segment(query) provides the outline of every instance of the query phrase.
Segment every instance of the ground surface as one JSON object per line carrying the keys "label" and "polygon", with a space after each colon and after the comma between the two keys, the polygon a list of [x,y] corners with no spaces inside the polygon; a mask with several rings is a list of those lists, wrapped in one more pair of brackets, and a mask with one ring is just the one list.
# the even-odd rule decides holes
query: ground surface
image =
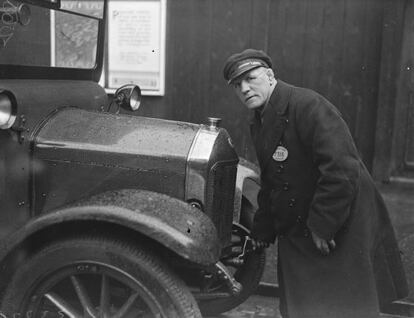
{"label": "ground surface", "polygon": [[[245,302],[238,307],[224,314],[218,316],[212,317],[205,317],[208,318],[281,318],[278,308],[279,302],[277,298],[273,297],[267,297],[256,295],[254,295]],[[382,315],[378,318],[399,318],[402,316],[380,314]]]}

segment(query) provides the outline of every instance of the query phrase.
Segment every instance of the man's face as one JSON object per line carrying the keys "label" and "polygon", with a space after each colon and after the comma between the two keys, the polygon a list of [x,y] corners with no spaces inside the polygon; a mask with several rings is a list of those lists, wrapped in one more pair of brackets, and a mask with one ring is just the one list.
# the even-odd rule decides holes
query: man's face
{"label": "man's face", "polygon": [[246,105],[248,109],[255,109],[259,107],[264,106],[270,98],[272,91],[272,84],[274,79],[272,70],[261,67],[247,72],[234,80],[231,84],[240,100]]}

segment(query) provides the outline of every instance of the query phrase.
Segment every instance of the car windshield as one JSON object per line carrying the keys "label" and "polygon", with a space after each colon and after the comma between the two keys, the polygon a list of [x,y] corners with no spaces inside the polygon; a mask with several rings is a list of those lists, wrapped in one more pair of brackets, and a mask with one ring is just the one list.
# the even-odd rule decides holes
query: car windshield
{"label": "car windshield", "polygon": [[37,3],[46,2],[55,3],[56,0],[34,0],[28,1],[0,0],[0,64],[49,67],[62,67],[67,68],[90,69],[96,65],[96,53],[98,41],[99,20],[103,17],[104,0],[81,0],[77,1],[67,0],[60,0],[60,10],[53,10],[35,5]]}

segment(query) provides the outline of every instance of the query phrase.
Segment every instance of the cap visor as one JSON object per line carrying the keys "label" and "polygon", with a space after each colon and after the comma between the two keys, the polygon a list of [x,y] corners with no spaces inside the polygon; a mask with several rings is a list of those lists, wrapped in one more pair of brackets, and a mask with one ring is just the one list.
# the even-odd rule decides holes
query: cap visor
{"label": "cap visor", "polygon": [[232,77],[228,80],[228,84],[231,84],[233,81],[247,72],[248,72],[254,69],[261,67],[266,67],[263,65],[249,65],[245,67],[240,69],[232,75]]}

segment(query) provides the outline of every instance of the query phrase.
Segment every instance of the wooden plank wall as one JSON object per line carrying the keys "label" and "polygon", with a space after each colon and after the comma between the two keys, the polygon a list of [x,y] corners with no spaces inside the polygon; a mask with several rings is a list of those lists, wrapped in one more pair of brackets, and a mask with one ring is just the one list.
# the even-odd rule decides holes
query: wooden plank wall
{"label": "wooden plank wall", "polygon": [[393,172],[400,175],[407,174],[403,172],[409,172],[411,178],[414,177],[413,168],[414,170],[414,75],[413,71],[414,65],[414,43],[413,39],[414,33],[414,21],[412,18],[414,15],[414,1],[407,1],[404,12],[405,16],[402,37],[401,53],[399,61],[399,74],[397,84],[397,92],[395,104],[394,132],[393,149],[393,160],[392,164]]}
{"label": "wooden plank wall", "polygon": [[274,62],[277,76],[289,83],[314,89],[327,97],[340,109],[348,123],[366,164],[371,167],[374,151],[378,88],[381,60],[381,44],[383,30],[384,0],[167,0],[166,93],[164,97],[146,97],[140,115],[204,123],[207,116],[223,117],[222,126],[228,129],[234,140],[239,154],[251,160],[255,160],[248,129],[248,114],[222,78],[222,67],[225,60],[230,54],[251,47],[262,49],[270,54]]}
{"label": "wooden plank wall", "polygon": [[375,179],[387,182],[400,164],[400,160],[396,160],[398,150],[393,139],[397,139],[401,137],[399,131],[401,118],[399,118],[401,98],[401,89],[399,89],[404,83],[402,74],[405,73],[403,69],[404,65],[404,61],[402,61],[402,40],[404,37],[404,27],[412,18],[406,15],[407,3],[412,5],[413,1],[399,0],[385,0],[383,24],[383,32],[381,54],[381,69],[379,81],[379,87],[376,134],[374,159],[372,172]]}

